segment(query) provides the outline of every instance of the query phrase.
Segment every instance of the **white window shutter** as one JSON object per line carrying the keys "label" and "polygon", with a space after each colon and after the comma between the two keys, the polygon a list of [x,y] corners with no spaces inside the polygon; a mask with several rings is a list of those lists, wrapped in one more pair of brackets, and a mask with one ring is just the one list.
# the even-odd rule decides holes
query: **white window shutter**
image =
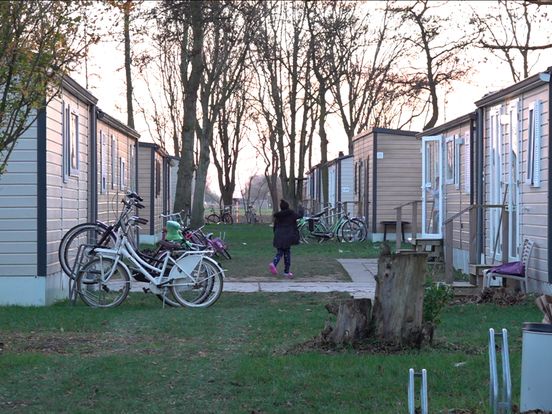
{"label": "white window shutter", "polygon": [[470,189],[471,177],[471,170],[470,165],[471,167],[470,150],[470,136],[469,132],[465,134],[464,143],[464,191],[468,194],[470,194],[471,188]]}
{"label": "white window shutter", "polygon": [[533,157],[534,167],[532,187],[540,187],[541,169],[541,104],[540,100],[536,100],[534,108],[534,150]]}

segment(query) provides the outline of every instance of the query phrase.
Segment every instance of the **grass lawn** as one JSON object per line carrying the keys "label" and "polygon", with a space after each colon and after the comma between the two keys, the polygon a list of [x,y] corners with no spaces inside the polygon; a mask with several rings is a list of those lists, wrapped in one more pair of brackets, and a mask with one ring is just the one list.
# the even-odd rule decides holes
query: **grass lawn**
{"label": "grass lawn", "polygon": [[[221,264],[226,271],[226,277],[230,280],[272,280],[276,279],[268,272],[268,264],[274,257],[276,250],[272,245],[273,229],[267,224],[258,224],[254,225],[241,224],[237,225],[206,225],[204,232],[211,232],[216,236],[222,235],[228,243],[232,260],[219,259]],[[301,244],[297,246],[292,246],[292,264],[291,269],[294,274],[294,279],[301,281],[350,281],[350,278],[336,259],[341,258],[358,258],[377,257],[379,252],[377,245],[368,242],[354,243],[341,243],[334,241],[327,241],[321,244]],[[283,273],[283,260],[279,265],[279,270]]]}
{"label": "grass lawn", "polygon": [[432,348],[389,355],[359,353],[349,348],[336,353],[301,349],[300,345],[317,335],[330,317],[323,306],[338,295],[320,294],[235,294],[225,293],[213,307],[206,309],[162,309],[156,297],[134,294],[120,308],[103,310],[89,308],[80,303],[75,308],[64,302],[47,308],[0,307],[0,341],[5,344],[0,360],[0,412],[19,413],[360,413],[394,414],[407,412],[408,368],[428,369],[430,412],[435,413],[454,408],[466,409],[473,413],[487,413],[488,387],[487,333],[489,328],[509,328],[514,401],[519,402],[521,335],[523,321],[539,321],[542,316],[532,303],[502,308],[492,305],[456,305],[448,308],[436,333],[437,345]]}
{"label": "grass lawn", "polygon": [[[342,294],[260,293],[223,293],[219,301],[209,309],[164,309],[154,296],[134,293],[117,309],[91,309],[79,302],[75,307],[65,302],[44,308],[0,307],[0,342],[4,343],[0,356],[0,413],[361,413],[394,414],[407,412],[408,368],[428,370],[430,412],[435,413],[455,408],[474,413],[488,413],[488,371],[487,344],[489,327],[509,329],[514,402],[519,401],[522,322],[539,321],[543,316],[532,302],[504,308],[493,305],[455,305],[447,308],[437,329],[435,346],[396,354],[372,354],[347,348],[335,353],[313,349],[303,345],[320,333],[326,321],[334,318],[324,308],[325,303],[347,296]],[[271,228],[267,225],[212,226],[206,230],[217,234],[225,230],[233,259],[222,263],[230,280],[273,279],[266,268],[274,253]],[[349,279],[335,258],[377,257],[378,248],[370,243],[347,244],[329,242],[319,245],[302,245],[293,247],[293,270],[299,280],[345,280]]]}

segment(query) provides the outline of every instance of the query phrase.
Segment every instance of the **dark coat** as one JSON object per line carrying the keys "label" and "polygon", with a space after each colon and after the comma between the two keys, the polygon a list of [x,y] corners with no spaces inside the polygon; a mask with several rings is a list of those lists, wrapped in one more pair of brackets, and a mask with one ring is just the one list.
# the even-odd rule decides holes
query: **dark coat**
{"label": "dark coat", "polygon": [[285,209],[274,214],[274,232],[273,247],[280,249],[288,249],[291,245],[299,244],[299,234],[296,221],[299,217],[292,209]]}

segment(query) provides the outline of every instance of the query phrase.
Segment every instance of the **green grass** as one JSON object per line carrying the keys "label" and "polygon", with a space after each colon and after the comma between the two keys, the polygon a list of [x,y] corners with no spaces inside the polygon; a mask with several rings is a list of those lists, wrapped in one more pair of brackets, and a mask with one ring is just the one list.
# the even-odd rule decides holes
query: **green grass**
{"label": "green grass", "polygon": [[[222,235],[228,243],[232,260],[220,260],[221,265],[227,270],[226,276],[231,279],[259,280],[274,279],[270,274],[267,267],[277,251],[272,245],[273,229],[267,224],[261,224],[253,225],[241,224],[239,225],[209,225],[205,227],[204,232],[211,232],[216,236]],[[349,281],[350,278],[336,259],[341,258],[372,258],[377,257],[379,250],[378,246],[368,242],[356,243],[341,243],[334,241],[327,241],[320,244],[301,244],[297,246],[292,246],[292,264],[291,268],[296,280],[305,281],[323,281],[332,280]],[[280,271],[283,271],[283,263],[280,263]]]}
{"label": "green grass", "polygon": [[509,329],[514,400],[519,402],[521,338],[522,322],[540,320],[542,316],[532,303],[503,308],[492,305],[458,305],[447,308],[436,332],[436,346],[430,348],[388,355],[363,353],[348,349],[332,353],[301,348],[302,344],[316,336],[330,317],[323,306],[328,302],[342,296],[323,294],[224,294],[213,307],[206,309],[162,309],[158,299],[135,293],[120,308],[103,310],[86,308],[82,303],[74,307],[64,303],[45,308],[0,307],[0,341],[5,344],[0,359],[0,412],[21,413],[288,413],[403,413],[407,411],[408,368],[428,369],[430,412],[435,413],[454,408],[470,409],[475,413],[487,413],[488,387],[487,333],[489,327]]}

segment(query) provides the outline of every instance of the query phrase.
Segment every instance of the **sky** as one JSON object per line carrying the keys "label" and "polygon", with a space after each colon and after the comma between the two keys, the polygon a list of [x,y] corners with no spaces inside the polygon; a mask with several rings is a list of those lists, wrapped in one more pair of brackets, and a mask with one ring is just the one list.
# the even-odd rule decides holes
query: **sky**
{"label": "sky", "polygon": [[[98,99],[98,106],[112,116],[125,123],[127,118],[126,110],[123,45],[120,41],[103,38],[101,42],[91,48],[88,63],[88,86],[85,78],[83,65],[71,75],[82,85],[86,86]],[[469,78],[460,82],[455,82],[451,91],[440,95],[440,115],[437,126],[475,110],[474,102],[481,98],[487,93],[504,88],[512,84],[511,75],[508,67],[496,59],[490,59],[486,64],[474,64]],[[238,187],[242,187],[253,174],[262,174],[263,167],[258,161],[254,150],[251,144],[246,144],[240,155],[240,163],[238,169]],[[335,159],[340,151],[347,153],[347,138],[340,126],[339,122],[332,122],[328,128],[328,134],[330,138],[328,159]],[[142,116],[135,114],[136,129],[140,134],[143,141],[152,141],[146,124]],[[549,52],[539,60],[532,75],[538,71],[544,71],[548,66],[552,66],[552,52]],[[211,189],[218,193],[218,188],[214,166],[210,166],[208,184]],[[136,99],[145,104],[149,101],[148,92],[137,88],[135,92]],[[484,7],[494,2],[464,2],[467,6]],[[413,127],[414,131],[423,128],[423,118]],[[442,12],[447,13],[446,5]]]}

